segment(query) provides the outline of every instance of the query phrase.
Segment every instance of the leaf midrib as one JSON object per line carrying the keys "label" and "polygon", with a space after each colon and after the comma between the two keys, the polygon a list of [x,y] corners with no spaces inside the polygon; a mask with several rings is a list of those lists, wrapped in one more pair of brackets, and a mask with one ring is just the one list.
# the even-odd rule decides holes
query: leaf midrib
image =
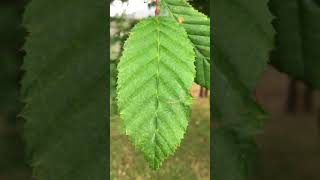
{"label": "leaf midrib", "polygon": [[158,144],[157,134],[158,128],[158,118],[159,102],[160,104],[159,97],[159,80],[160,60],[160,25],[158,17],[156,17],[157,28],[156,32],[157,30],[157,66],[156,83],[156,102],[155,119],[155,127],[154,136],[155,140],[154,147],[154,152],[153,165],[154,169],[156,166],[156,160],[155,162],[156,154],[156,147]]}

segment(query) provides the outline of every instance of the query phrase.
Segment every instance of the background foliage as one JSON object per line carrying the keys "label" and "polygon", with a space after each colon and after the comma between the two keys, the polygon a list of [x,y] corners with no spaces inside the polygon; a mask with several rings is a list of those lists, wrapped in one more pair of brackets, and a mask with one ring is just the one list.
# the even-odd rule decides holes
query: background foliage
{"label": "background foliage", "polygon": [[320,73],[319,69],[320,65],[320,54],[319,50],[320,38],[320,25],[317,21],[320,17],[320,0],[270,0],[270,7],[276,17],[274,21],[274,26],[277,31],[276,42],[276,47],[272,53],[271,60],[272,65],[282,72],[288,73],[293,79],[302,80],[306,82],[309,86],[320,89]]}
{"label": "background foliage", "polygon": [[35,0],[28,3],[24,17],[24,24],[29,33],[24,48],[26,52],[23,68],[26,72],[22,81],[22,97],[25,104],[21,115],[26,121],[24,134],[27,144],[28,163],[33,167],[33,176],[37,179],[45,180],[52,179],[68,180],[73,179],[90,179],[94,180],[107,179],[107,137],[108,131],[106,117],[108,112],[106,104],[107,96],[106,92],[107,76],[106,66],[108,50],[108,45],[105,37],[107,33],[106,24],[106,9],[107,3],[103,1],[90,1],[86,0],[78,1],[49,1]]}
{"label": "background foliage", "polygon": [[[256,136],[262,129],[262,120],[266,119],[265,113],[255,101],[253,94],[257,82],[266,68],[269,58],[270,51],[274,49],[272,53],[271,63],[281,71],[288,73],[291,78],[296,79],[303,80],[311,86],[316,87],[318,82],[319,75],[316,70],[319,66],[319,51],[315,50],[319,46],[318,35],[320,31],[317,21],[319,14],[319,2],[314,0],[303,0],[291,1],[271,0],[269,5],[269,1],[257,1],[253,3],[248,1],[215,1],[213,8],[214,32],[214,52],[213,50],[214,63],[213,80],[214,84],[213,91],[214,117],[217,122],[213,131],[214,135],[212,148],[214,152],[213,157],[213,178],[220,179],[235,179],[235,180],[252,178],[258,170],[254,168],[257,161]],[[268,4],[275,16],[273,18],[268,9]],[[275,29],[276,35],[276,40],[274,44],[273,39],[274,33],[273,28]],[[270,25],[273,20],[274,28]]]}
{"label": "background foliage", "polygon": [[0,179],[5,179],[12,176],[13,180],[23,180],[27,178],[28,171],[24,162],[24,144],[21,137],[21,119],[17,119],[17,115],[21,110],[22,105],[19,97],[19,90],[20,86],[19,83],[22,73],[20,68],[23,56],[22,45],[24,41],[25,31],[21,24],[23,9],[25,2],[21,0],[16,0],[12,1],[8,0],[0,1]]}

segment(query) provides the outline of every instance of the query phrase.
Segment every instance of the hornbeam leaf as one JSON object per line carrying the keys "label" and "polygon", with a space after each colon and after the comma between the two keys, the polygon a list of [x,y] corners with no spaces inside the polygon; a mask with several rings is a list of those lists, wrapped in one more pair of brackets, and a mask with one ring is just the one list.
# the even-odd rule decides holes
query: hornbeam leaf
{"label": "hornbeam leaf", "polygon": [[124,51],[118,66],[118,79],[117,94],[120,116],[123,121],[126,132],[132,142],[139,151],[142,151],[151,168],[158,169],[161,165],[165,158],[174,153],[181,141],[186,130],[188,122],[190,108],[192,100],[189,90],[194,79],[195,73],[194,61],[195,57],[192,45],[183,27],[169,17],[154,17],[143,20],[134,27],[131,32],[129,37],[124,46]]}
{"label": "hornbeam leaf", "polygon": [[[228,146],[235,149],[231,151],[223,151],[223,146],[215,143],[226,141],[222,137],[226,135],[225,132],[218,136],[219,140],[212,141],[214,154],[213,161],[214,167],[224,167],[222,168],[214,169],[213,179],[243,180],[249,178],[251,170],[234,165],[239,164],[238,160],[241,160],[240,164],[247,164],[251,161],[239,147],[245,144],[247,139],[253,139],[261,130],[262,121],[267,117],[261,107],[256,103],[252,93],[258,79],[267,66],[269,54],[273,45],[273,39],[272,16],[268,9],[268,0],[261,0],[257,1],[247,0],[214,0],[212,10],[214,21],[214,28],[213,37],[214,41],[213,82],[213,103],[214,117],[216,125],[212,132],[221,131],[231,132],[236,146]],[[233,157],[223,159],[224,156]],[[232,173],[228,170],[232,168]],[[229,137],[224,138],[229,140]]]}
{"label": "hornbeam leaf", "polygon": [[161,11],[162,15],[168,15],[172,17],[182,24],[186,31],[190,40],[193,43],[196,55],[196,59],[195,63],[196,67],[196,77],[195,81],[200,85],[206,88],[210,88],[210,27],[210,19],[205,15],[201,13],[196,10],[188,3],[184,0],[161,0]]}
{"label": "hornbeam leaf", "polygon": [[255,142],[255,137],[240,139],[238,137],[234,132],[223,129],[216,129],[213,133],[213,138],[211,146],[214,150],[212,156],[220,164],[213,163],[211,167],[212,171],[211,177],[214,177],[218,179],[237,180],[245,180],[258,172],[258,162],[257,157],[258,153],[258,148]]}
{"label": "hornbeam leaf", "polygon": [[320,73],[319,69],[320,65],[320,53],[319,49],[320,45],[320,25],[319,21],[320,17],[320,1],[314,0],[270,0],[270,8],[276,17],[274,22],[274,26],[277,32],[276,41],[276,47],[271,57],[271,61],[272,65],[282,72],[288,73],[291,78],[306,81],[311,87],[320,88]]}
{"label": "hornbeam leaf", "polygon": [[16,115],[19,113],[21,106],[19,98],[19,82],[21,74],[20,67],[22,63],[23,55],[20,49],[23,44],[23,39],[25,34],[21,24],[22,20],[21,10],[23,6],[21,2],[1,2],[0,5],[0,82],[1,86],[0,91],[0,116],[4,116],[9,117],[12,119],[16,119]]}
{"label": "hornbeam leaf", "polygon": [[27,144],[28,160],[33,169],[34,179],[43,180],[102,180],[108,178],[107,147],[107,135],[108,131],[106,118],[107,114],[107,95],[106,90],[108,74],[107,69],[108,45],[106,38],[107,30],[106,23],[107,11],[107,2],[98,0],[57,0],[53,1],[43,0],[32,0],[27,7],[24,18],[24,23],[29,33],[25,43],[26,56],[24,61],[23,68],[26,72],[22,82],[22,90],[25,106],[21,115],[26,121],[24,135]]}
{"label": "hornbeam leaf", "polygon": [[[19,82],[21,77],[21,67],[23,59],[23,54],[20,50],[23,44],[25,32],[22,26],[22,17],[24,2],[20,0],[12,0],[10,1],[0,1],[0,87],[0,161],[0,179],[7,179],[2,176],[5,174],[12,174],[10,172],[14,169],[25,169],[24,158],[24,144],[22,141],[21,134],[18,128],[21,122],[16,118],[21,109],[20,94],[19,88],[20,88]],[[27,179],[27,177],[21,177],[21,179]]]}

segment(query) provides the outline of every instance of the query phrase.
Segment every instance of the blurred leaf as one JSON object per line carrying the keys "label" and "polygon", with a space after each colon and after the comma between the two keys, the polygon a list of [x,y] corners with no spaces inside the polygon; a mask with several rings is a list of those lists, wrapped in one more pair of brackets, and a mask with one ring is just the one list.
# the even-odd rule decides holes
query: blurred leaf
{"label": "blurred leaf", "polygon": [[[219,164],[213,162],[212,171],[213,172],[212,176],[218,179],[239,180],[245,180],[250,177],[257,172],[256,170],[258,160],[257,159],[257,147],[255,141],[253,137],[248,139],[240,139],[234,132],[223,129],[218,129],[212,133],[214,133],[212,142],[213,142],[211,149],[213,150],[213,159],[215,159],[215,162],[219,162]],[[227,173],[221,173],[223,172],[229,172]]]}
{"label": "blurred leaf", "polygon": [[23,41],[23,37],[25,34],[21,24],[21,2],[17,1],[10,2],[12,3],[4,2],[0,2],[0,81],[1,85],[0,92],[0,114],[11,117],[11,118],[15,119],[15,115],[19,112],[20,108],[19,95],[19,83],[18,83],[21,74],[20,70],[20,66],[22,63],[22,52],[20,51]]}
{"label": "blurred leaf", "polygon": [[[213,179],[220,179],[237,180],[246,179],[250,174],[248,169],[240,167],[244,164],[248,164],[251,158],[246,158],[245,153],[239,147],[247,143],[243,140],[254,138],[256,134],[260,132],[262,121],[266,116],[264,112],[256,103],[251,94],[255,85],[261,74],[266,67],[268,60],[268,56],[273,44],[273,29],[271,23],[272,17],[268,10],[267,0],[254,1],[244,0],[235,0],[231,1],[219,0],[215,0],[212,11],[214,19],[214,25],[213,44],[214,42],[213,61],[213,108],[216,127],[211,131],[223,131],[232,132],[232,138],[237,141],[237,146],[232,145],[234,140],[230,140],[231,145],[225,142],[227,147],[234,148],[231,150],[223,151],[224,145],[217,145],[213,148],[215,156],[212,162],[214,167],[223,166],[223,169],[218,168],[213,170]],[[222,138],[231,139],[222,134],[215,137],[217,142],[224,142]],[[230,169],[235,172],[230,174]]]}
{"label": "blurred leaf", "polygon": [[320,88],[320,73],[319,69],[320,65],[320,53],[319,49],[320,45],[320,1],[312,0],[271,0],[270,7],[276,18],[274,22],[274,26],[277,32],[276,41],[276,47],[272,55],[272,65],[282,72],[288,73],[291,78],[305,81],[313,87]]}
{"label": "blurred leaf", "polygon": [[22,19],[23,5],[24,5],[23,1],[16,0],[14,1],[1,1],[0,4],[0,86],[1,84],[0,93],[0,178],[4,172],[5,173],[12,169],[24,167],[24,149],[22,140],[18,131],[18,122],[16,117],[21,107],[21,103],[19,99],[19,82],[21,74],[20,67],[22,63],[23,55],[22,51],[20,49],[23,43],[25,32],[21,25]]}
{"label": "blurred leaf", "polygon": [[26,120],[25,129],[25,138],[27,142],[28,158],[32,166],[35,179],[44,180],[98,180],[107,179],[108,175],[107,150],[107,112],[108,107],[106,89],[109,85],[107,83],[108,74],[107,70],[108,48],[106,37],[107,31],[106,26],[107,8],[108,4],[104,1],[78,0],[71,0],[67,1],[61,0],[50,1],[46,0],[34,0],[28,5],[25,13],[24,22],[30,34],[27,38],[25,46],[26,54],[23,68],[26,72],[22,82],[22,93],[26,104],[21,115]]}
{"label": "blurred leaf", "polygon": [[167,17],[154,17],[140,21],[132,30],[129,37],[124,46],[124,51],[119,63],[118,68],[119,73],[118,78],[117,95],[119,109],[121,118],[125,127],[126,133],[139,151],[142,151],[151,168],[158,169],[166,158],[174,153],[180,144],[187,127],[192,97],[189,92],[194,78],[195,73],[194,60],[195,56],[192,45],[184,29],[174,19]]}

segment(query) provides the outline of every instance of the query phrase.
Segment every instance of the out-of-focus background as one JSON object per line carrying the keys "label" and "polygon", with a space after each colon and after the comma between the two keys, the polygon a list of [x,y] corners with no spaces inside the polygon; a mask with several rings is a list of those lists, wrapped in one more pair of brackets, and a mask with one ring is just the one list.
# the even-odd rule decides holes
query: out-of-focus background
{"label": "out-of-focus background", "polygon": [[[186,135],[176,153],[165,161],[162,166],[158,171],[154,171],[148,167],[147,163],[144,159],[142,154],[136,151],[121,127],[121,121],[119,118],[116,106],[115,99],[116,76],[117,74],[116,67],[121,55],[123,43],[127,39],[129,30],[142,18],[149,16],[153,16],[155,8],[153,4],[148,5],[147,0],[131,0],[125,1],[115,0],[110,6],[110,15],[111,19],[110,26],[110,39],[111,79],[111,117],[110,122],[111,134],[110,147],[111,179],[118,180],[129,180],[133,179],[142,180],[146,179],[161,180],[174,180],[178,179],[193,180],[210,180],[210,116],[209,93],[206,89],[201,89],[198,85],[194,84],[190,91],[194,98],[192,109],[192,113]],[[204,6],[208,1],[199,0],[197,1],[192,1],[196,7],[204,12],[209,13],[208,6]]]}
{"label": "out-of-focus background", "polygon": [[21,23],[22,21],[22,14],[26,0],[1,0],[0,3],[0,180],[31,180],[30,171],[25,162],[24,151],[24,144],[22,140],[21,129],[21,121],[16,117],[19,111],[21,106],[19,98],[19,83],[21,75],[21,71],[20,67],[22,63],[23,55],[22,46],[24,42],[25,31]]}
{"label": "out-of-focus background", "polygon": [[257,138],[260,154],[260,174],[255,180],[319,180],[320,178],[320,101],[320,93],[307,87],[303,82],[290,80],[287,75],[279,72],[270,66],[263,75],[255,93],[258,101],[270,115],[264,124],[264,133]]}

